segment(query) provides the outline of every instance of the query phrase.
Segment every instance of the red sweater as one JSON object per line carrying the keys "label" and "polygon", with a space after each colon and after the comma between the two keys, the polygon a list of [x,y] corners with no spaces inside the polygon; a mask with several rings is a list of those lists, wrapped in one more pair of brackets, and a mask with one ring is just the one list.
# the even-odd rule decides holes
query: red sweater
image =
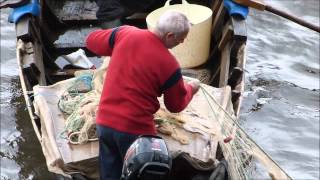
{"label": "red sweater", "polygon": [[[100,56],[111,56],[111,58],[104,83],[96,120],[97,124],[113,128],[119,131],[140,135],[141,134],[156,134],[156,131],[153,119],[153,114],[158,110],[160,106],[157,98],[164,94],[164,102],[167,109],[172,112],[180,112],[186,107],[192,98],[192,88],[189,84],[184,84],[178,62],[156,35],[149,31],[130,26],[121,26],[115,34],[115,36],[111,35],[113,29],[93,31],[87,38],[86,43],[87,48],[94,53]],[[114,41],[114,46],[110,48],[110,39]]]}

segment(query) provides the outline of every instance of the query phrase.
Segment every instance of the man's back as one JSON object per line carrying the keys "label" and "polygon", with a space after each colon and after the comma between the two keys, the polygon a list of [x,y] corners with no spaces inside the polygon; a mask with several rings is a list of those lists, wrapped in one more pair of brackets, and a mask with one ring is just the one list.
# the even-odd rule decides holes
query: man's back
{"label": "man's back", "polygon": [[[111,55],[111,60],[109,65],[105,82],[100,101],[97,118],[97,124],[104,125],[122,131],[135,134],[155,134],[155,129],[153,121],[153,115],[159,108],[159,103],[157,99],[162,93],[162,87],[169,78],[173,74],[179,69],[179,65],[173,56],[169,52],[158,37],[154,34],[147,30],[144,30],[129,26],[123,26],[116,32],[114,40],[114,46],[112,50],[109,46],[109,39],[111,34],[111,30],[97,32],[96,36],[102,37],[100,46],[107,50],[101,55]],[[90,36],[87,41],[90,49]],[[101,34],[107,34],[106,36]]]}

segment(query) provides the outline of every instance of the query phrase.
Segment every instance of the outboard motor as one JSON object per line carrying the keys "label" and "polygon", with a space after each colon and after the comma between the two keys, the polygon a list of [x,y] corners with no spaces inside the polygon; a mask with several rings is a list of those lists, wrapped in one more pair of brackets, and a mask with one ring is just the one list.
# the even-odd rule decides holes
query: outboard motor
{"label": "outboard motor", "polygon": [[137,138],[129,148],[125,156],[124,161],[121,178],[121,180],[165,180],[168,176],[171,169],[171,159],[168,153],[167,147],[164,140],[160,137],[156,136],[144,135]]}

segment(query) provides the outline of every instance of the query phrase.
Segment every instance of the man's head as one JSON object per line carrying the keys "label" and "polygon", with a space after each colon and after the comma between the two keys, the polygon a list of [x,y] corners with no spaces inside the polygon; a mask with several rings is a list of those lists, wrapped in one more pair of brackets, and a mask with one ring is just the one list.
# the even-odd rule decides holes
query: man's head
{"label": "man's head", "polygon": [[191,24],[185,15],[179,12],[175,11],[167,11],[161,16],[157,22],[154,32],[159,36],[167,48],[171,49],[172,48],[183,42],[185,38],[186,38],[191,26]]}

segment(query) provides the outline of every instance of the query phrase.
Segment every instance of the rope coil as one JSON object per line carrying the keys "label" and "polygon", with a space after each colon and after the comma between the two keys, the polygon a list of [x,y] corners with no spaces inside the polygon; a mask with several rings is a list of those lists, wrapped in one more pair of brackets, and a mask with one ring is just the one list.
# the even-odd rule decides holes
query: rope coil
{"label": "rope coil", "polygon": [[94,141],[98,140],[96,133],[95,126],[95,118],[96,110],[99,100],[99,95],[92,88],[92,80],[93,74],[89,73],[83,73],[76,78],[73,82],[62,95],[59,100],[58,105],[59,109],[67,116],[65,124],[65,128],[61,135],[64,138],[68,139],[69,143],[74,144],[83,144],[89,141]]}

